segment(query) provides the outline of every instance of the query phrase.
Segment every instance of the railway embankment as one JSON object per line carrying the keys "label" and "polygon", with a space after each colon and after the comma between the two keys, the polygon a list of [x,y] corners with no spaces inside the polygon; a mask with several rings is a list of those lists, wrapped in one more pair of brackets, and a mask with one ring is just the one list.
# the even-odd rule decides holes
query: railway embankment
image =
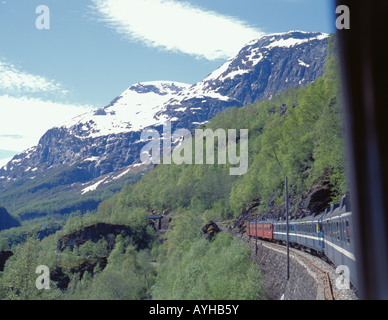
{"label": "railway embankment", "polygon": [[293,257],[290,260],[290,276],[287,281],[287,255],[280,249],[277,250],[269,246],[262,241],[258,241],[257,250],[256,249],[255,240],[249,240],[246,236],[245,239],[250,244],[253,253],[251,259],[258,264],[258,270],[262,273],[264,280],[263,285],[266,291],[266,297],[270,300],[325,300],[323,288],[323,284],[310,273],[298,260]]}
{"label": "railway embankment", "polygon": [[337,288],[336,283],[339,276],[335,271],[335,268],[320,258],[298,250],[290,248],[290,269],[289,278],[287,281],[287,260],[286,247],[265,241],[257,240],[257,252],[256,249],[256,240],[242,234],[242,238],[247,241],[252,249],[252,254],[251,259],[258,264],[258,270],[262,273],[264,280],[263,285],[266,291],[266,298],[272,300],[358,300],[357,296],[352,289]]}

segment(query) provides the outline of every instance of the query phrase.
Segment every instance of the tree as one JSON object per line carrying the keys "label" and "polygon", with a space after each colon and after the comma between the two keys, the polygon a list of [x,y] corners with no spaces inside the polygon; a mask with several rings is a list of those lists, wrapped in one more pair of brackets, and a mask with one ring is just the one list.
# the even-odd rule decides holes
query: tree
{"label": "tree", "polygon": [[36,288],[36,280],[39,275],[35,273],[36,267],[41,264],[37,260],[39,249],[39,241],[33,236],[29,236],[24,244],[18,245],[13,256],[6,264],[3,276],[1,280],[1,285],[5,293],[5,299],[16,300],[31,300],[38,299],[41,295],[40,291]]}

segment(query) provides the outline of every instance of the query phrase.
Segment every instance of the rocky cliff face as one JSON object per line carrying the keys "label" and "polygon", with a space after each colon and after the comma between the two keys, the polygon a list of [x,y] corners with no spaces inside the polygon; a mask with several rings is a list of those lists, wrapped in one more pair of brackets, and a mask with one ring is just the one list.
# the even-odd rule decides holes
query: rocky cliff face
{"label": "rocky cliff face", "polygon": [[[194,129],[197,125],[205,123],[219,112],[233,106],[241,107],[261,99],[270,99],[273,95],[290,87],[297,87],[313,81],[323,73],[328,35],[319,33],[294,32],[270,35],[250,42],[235,56],[200,82],[193,85],[163,81],[139,83],[130,87],[105,107],[79,116],[62,126],[49,130],[40,140],[38,145],[14,157],[7,165],[0,169],[0,200],[5,191],[8,195],[12,187],[33,184],[37,177],[48,177],[59,170],[63,171],[47,188],[61,187],[70,185],[74,189],[78,186],[78,194],[84,194],[102,187],[108,182],[139,169],[140,151],[146,142],[140,140],[141,131],[146,128],[153,128],[161,132],[163,123],[170,120],[173,130],[179,128]],[[40,188],[43,182],[39,182],[36,188]]]}

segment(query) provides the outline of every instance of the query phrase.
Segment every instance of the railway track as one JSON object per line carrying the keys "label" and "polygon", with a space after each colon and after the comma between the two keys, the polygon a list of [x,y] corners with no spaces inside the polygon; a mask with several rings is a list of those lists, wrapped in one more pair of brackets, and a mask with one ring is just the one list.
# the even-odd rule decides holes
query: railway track
{"label": "railway track", "polygon": [[329,273],[321,268],[315,264],[309,259],[301,254],[292,249],[292,252],[300,257],[304,259],[314,267],[323,273],[325,277],[327,286],[327,291],[329,296],[329,300],[335,300],[334,298],[333,289],[331,283],[330,276],[329,278]]}
{"label": "railway track", "polygon": [[[356,300],[358,299],[355,293],[352,289],[336,289],[335,282],[339,275],[337,274],[334,266],[328,263],[319,257],[311,254],[308,252],[290,248],[290,258],[297,262],[305,268],[310,276],[314,279],[317,286],[317,294],[316,299],[323,300]],[[286,256],[286,246],[270,242],[261,240],[257,240],[259,245],[260,245]],[[246,236],[242,237],[249,243],[255,253],[255,238],[250,239]],[[259,256],[257,261],[260,265],[261,258]]]}

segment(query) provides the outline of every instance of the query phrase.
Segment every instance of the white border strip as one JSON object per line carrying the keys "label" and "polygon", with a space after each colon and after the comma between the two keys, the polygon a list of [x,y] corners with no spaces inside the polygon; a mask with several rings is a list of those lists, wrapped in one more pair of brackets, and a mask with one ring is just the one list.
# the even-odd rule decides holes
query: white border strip
{"label": "white border strip", "polygon": [[326,239],[324,239],[325,244],[329,245],[330,246],[336,250],[344,255],[345,255],[349,258],[355,261],[356,261],[354,254],[348,251],[337,245]]}
{"label": "white border strip", "polygon": [[[327,245],[331,246],[331,247],[354,261],[356,261],[354,254],[348,251],[326,239],[321,238],[307,235],[296,234],[294,233],[289,233],[290,236],[293,236],[307,238],[319,241],[324,241]],[[287,235],[287,233],[283,232],[273,232],[274,234],[283,235]]]}
{"label": "white border strip", "polygon": [[[290,236],[294,236],[307,238],[319,241],[323,241],[323,238],[322,237],[318,237],[306,235],[293,233],[289,233]],[[287,235],[287,233],[285,232],[273,232],[274,234]]]}

